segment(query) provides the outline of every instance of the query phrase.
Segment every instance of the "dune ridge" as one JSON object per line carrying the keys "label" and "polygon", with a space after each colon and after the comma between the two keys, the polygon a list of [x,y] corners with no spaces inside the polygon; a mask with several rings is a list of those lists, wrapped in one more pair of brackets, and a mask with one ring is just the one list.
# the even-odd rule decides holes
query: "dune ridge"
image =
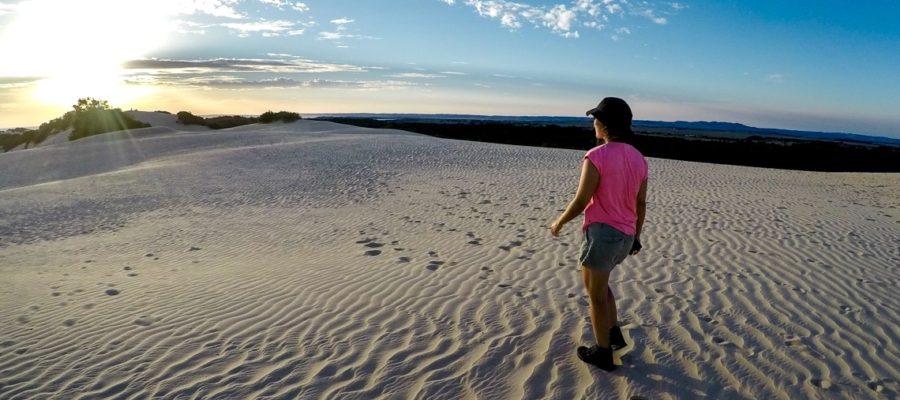
{"label": "dune ridge", "polygon": [[0,305],[0,398],[448,398],[892,398],[899,394],[897,285],[900,280],[900,175],[812,173],[650,159],[651,181],[644,252],[616,269],[612,279],[625,335],[633,345],[617,355],[621,368],[612,374],[585,367],[574,355],[574,346],[591,341],[586,299],[576,261],[580,238],[577,219],[555,240],[546,227],[574,193],[582,152],[456,141],[314,121],[254,125],[213,132],[114,133],[0,156]]}

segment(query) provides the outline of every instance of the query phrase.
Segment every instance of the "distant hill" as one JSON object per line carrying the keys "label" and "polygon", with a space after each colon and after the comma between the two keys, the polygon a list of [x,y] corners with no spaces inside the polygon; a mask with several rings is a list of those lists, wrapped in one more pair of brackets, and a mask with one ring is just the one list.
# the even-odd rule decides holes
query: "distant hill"
{"label": "distant hill", "polygon": [[[692,130],[699,131],[744,133],[761,136],[771,136],[815,140],[842,141],[872,144],[900,146],[900,139],[848,133],[831,132],[802,131],[772,128],[760,128],[748,126],[739,123],[712,121],[677,121],[671,122],[661,121],[635,120],[632,125],[637,131],[643,128],[649,129]],[[586,117],[524,116],[499,116],[456,114],[391,114],[369,113],[339,113],[333,114],[310,115],[314,117],[362,118],[370,119],[416,121],[439,122],[443,120],[450,122],[469,121],[484,121],[514,123],[557,125],[562,126],[590,126],[590,119]]]}

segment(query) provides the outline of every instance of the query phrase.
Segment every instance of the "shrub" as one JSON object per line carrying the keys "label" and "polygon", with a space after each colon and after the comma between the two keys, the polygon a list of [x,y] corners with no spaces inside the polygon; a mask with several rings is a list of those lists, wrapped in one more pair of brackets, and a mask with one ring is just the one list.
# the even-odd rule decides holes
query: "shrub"
{"label": "shrub", "polygon": [[238,116],[219,116],[221,117],[205,118],[205,125],[213,129],[223,129],[256,123],[258,118]]}
{"label": "shrub", "polygon": [[185,111],[181,111],[176,114],[178,122],[185,125],[201,125],[206,126],[204,118],[194,115],[189,112]]}
{"label": "shrub", "polygon": [[69,136],[69,141],[100,134],[115,131],[150,127],[150,125],[133,119],[119,109],[114,109],[93,108],[80,111],[77,111],[72,124],[73,131]]}
{"label": "shrub", "polygon": [[282,121],[287,123],[296,121],[302,119],[300,115],[294,112],[280,111],[276,113],[271,111],[268,111],[260,115],[259,122],[264,123],[270,123],[278,121]]}

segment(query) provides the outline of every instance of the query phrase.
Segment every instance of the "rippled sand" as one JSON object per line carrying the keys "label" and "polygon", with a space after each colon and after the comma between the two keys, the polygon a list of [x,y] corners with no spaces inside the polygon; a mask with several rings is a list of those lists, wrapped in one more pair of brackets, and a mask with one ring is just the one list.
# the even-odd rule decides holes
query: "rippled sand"
{"label": "rippled sand", "polygon": [[574,193],[582,152],[446,140],[402,132],[356,128],[326,122],[302,121],[291,124],[256,125],[215,132],[179,132],[173,126],[115,133],[0,155],[0,398],[339,398],[506,399],[571,398],[895,398],[900,392],[898,365],[900,250],[900,174],[811,173],[650,159],[651,178],[644,251],[616,269],[611,282],[630,347],[618,353],[619,370],[609,373],[587,367],[576,358],[574,348],[592,339],[576,258],[581,237],[575,220],[558,240],[546,228]]}

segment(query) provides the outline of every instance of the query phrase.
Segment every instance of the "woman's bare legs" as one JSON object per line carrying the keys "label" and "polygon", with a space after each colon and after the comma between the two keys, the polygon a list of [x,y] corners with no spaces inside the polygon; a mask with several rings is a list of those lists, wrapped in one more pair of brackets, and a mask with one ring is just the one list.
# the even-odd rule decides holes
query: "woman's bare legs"
{"label": "woman's bare legs", "polygon": [[582,271],[583,278],[588,294],[590,306],[590,314],[593,332],[598,345],[602,348],[610,348],[609,339],[609,331],[615,321],[615,311],[614,298],[611,302],[611,292],[608,287],[609,272],[591,270],[590,268],[583,266]]}
{"label": "woman's bare legs", "polygon": [[607,284],[608,301],[607,305],[607,309],[606,315],[608,319],[608,323],[610,328],[618,325],[617,314],[617,308],[615,298],[611,289]]}

